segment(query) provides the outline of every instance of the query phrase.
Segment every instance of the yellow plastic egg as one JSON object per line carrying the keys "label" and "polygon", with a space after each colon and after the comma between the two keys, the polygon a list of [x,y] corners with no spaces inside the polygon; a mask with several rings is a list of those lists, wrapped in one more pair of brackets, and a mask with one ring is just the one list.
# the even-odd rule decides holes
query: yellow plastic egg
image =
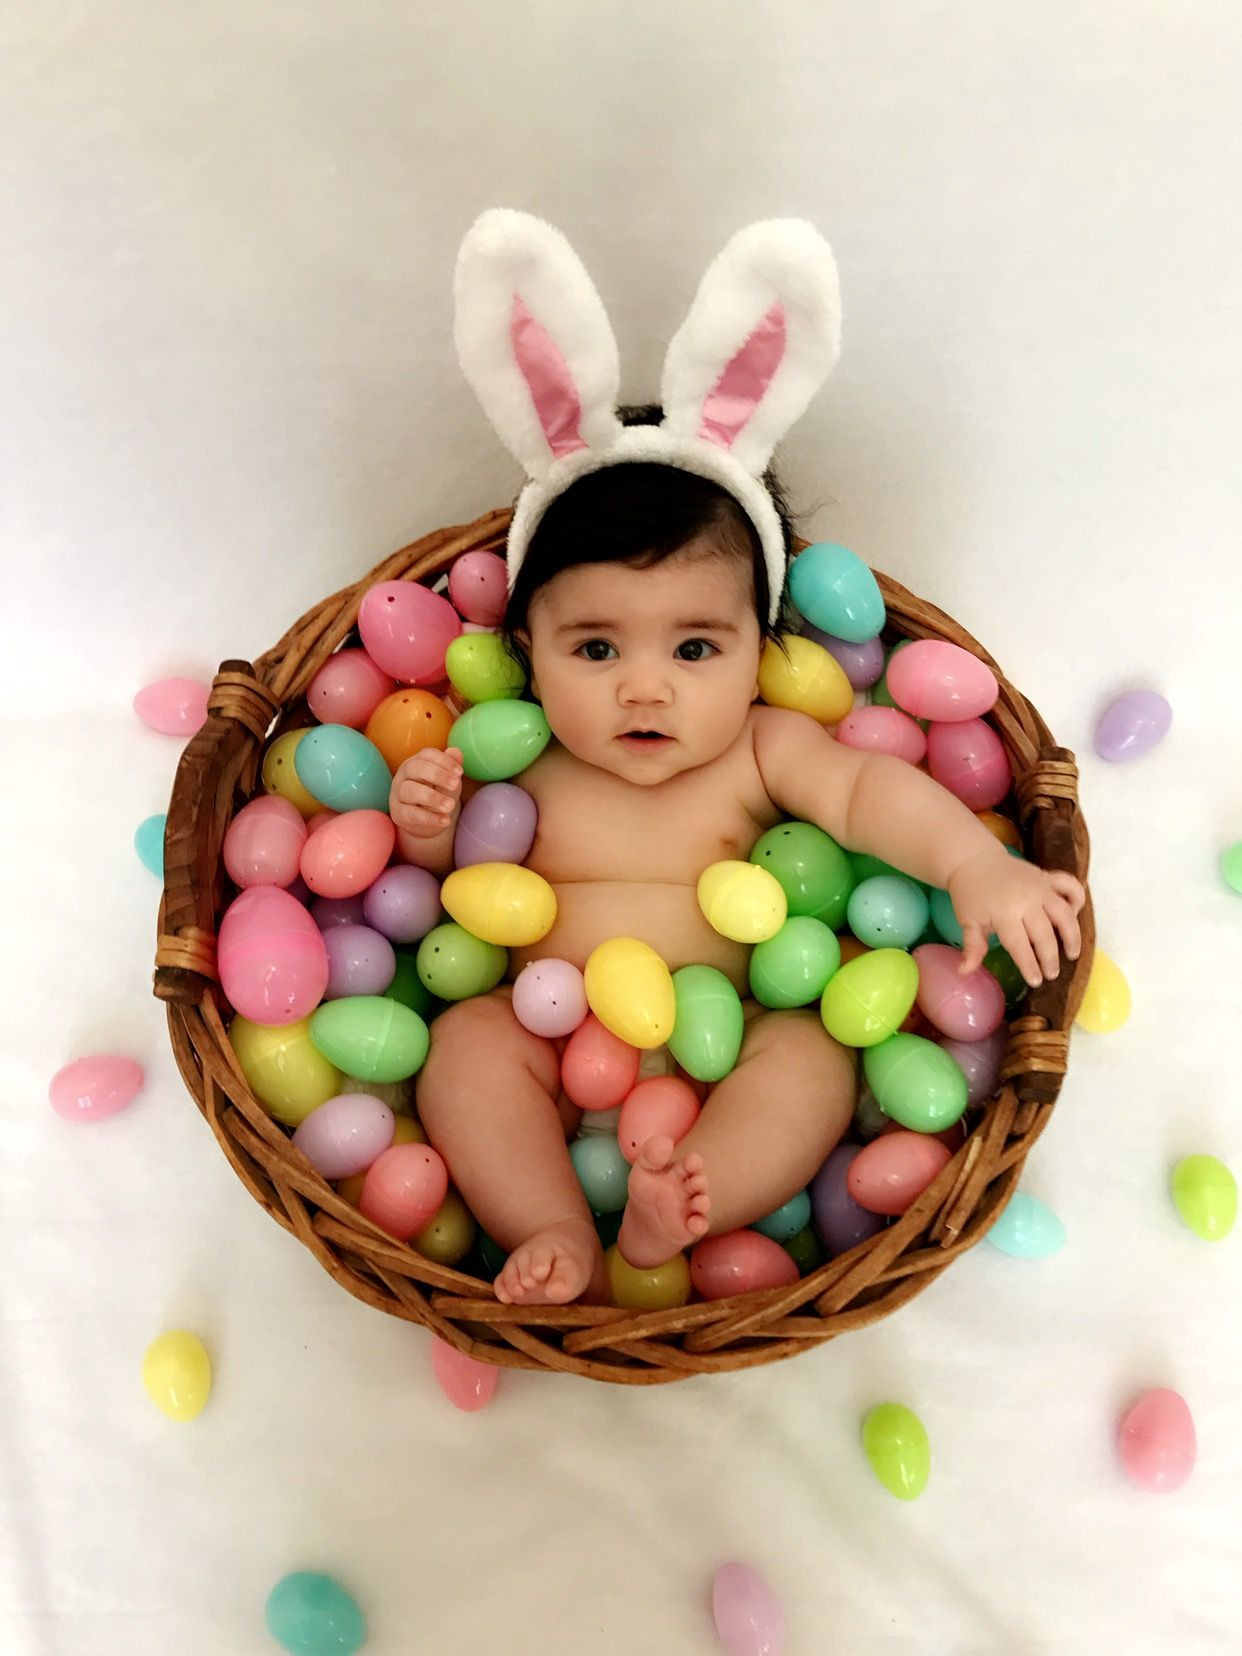
{"label": "yellow plastic egg", "polygon": [[476,1235],[476,1224],[459,1193],[450,1187],[443,1203],[426,1227],[412,1238],[410,1245],[422,1255],[442,1264],[455,1266],[469,1251]]}
{"label": "yellow plastic egg", "polygon": [[700,907],[713,929],[731,940],[750,944],[762,942],[774,937],[787,918],[787,899],[783,887],[767,869],[747,862],[728,860],[710,865],[699,878],[697,892]]}
{"label": "yellow plastic egg", "polygon": [[986,810],[975,813],[978,821],[1003,844],[1021,852],[1023,848],[1020,833],[1016,825],[1008,818],[992,810]]}
{"label": "yellow plastic egg", "polygon": [[688,1302],[692,1290],[688,1258],[684,1253],[678,1253],[665,1263],[656,1267],[639,1268],[631,1265],[620,1255],[618,1247],[614,1243],[605,1254],[611,1302],[616,1306],[641,1310],[658,1310],[680,1307]]}
{"label": "yellow plastic egg", "polygon": [[541,940],[552,930],[557,914],[557,901],[551,885],[535,872],[516,863],[492,862],[469,865],[450,874],[442,886],[441,902],[451,917],[468,932],[485,942],[504,947],[525,947]]}
{"label": "yellow plastic egg", "polygon": [[211,1365],[206,1349],[196,1335],[184,1330],[166,1332],[154,1340],[145,1353],[142,1368],[143,1385],[154,1404],[173,1421],[186,1422],[195,1418],[206,1405],[211,1385]]}
{"label": "yellow plastic egg", "polygon": [[853,709],[854,691],[848,677],[838,661],[824,647],[813,640],[796,635],[788,635],[783,640],[784,650],[770,639],[764,646],[758,670],[758,685],[763,700],[770,705],[799,711],[824,724],[837,724]]}
{"label": "yellow plastic egg", "polygon": [[229,1027],[230,1040],[243,1073],[254,1094],[274,1118],[287,1126],[296,1127],[310,1112],[342,1090],[342,1072],[317,1050],[310,1038],[310,1019],[304,1019],[282,1026],[258,1025],[238,1015]]}
{"label": "yellow plastic egg", "polygon": [[1131,1008],[1131,994],[1129,986],[1120,969],[1111,958],[1097,950],[1094,957],[1083,1000],[1075,1019],[1077,1026],[1091,1033],[1109,1033],[1121,1028],[1129,1019]]}
{"label": "yellow plastic egg", "polygon": [[263,759],[261,774],[263,785],[267,793],[276,794],[290,801],[306,820],[323,811],[323,805],[312,796],[297,775],[294,762],[296,748],[307,733],[305,728],[285,732],[273,741]]}
{"label": "yellow plastic egg", "polygon": [[410,1116],[396,1115],[394,1122],[393,1144],[414,1143],[427,1143],[426,1134],[417,1118]]}
{"label": "yellow plastic egg", "polygon": [[598,945],[588,958],[583,972],[588,1005],[603,1025],[626,1044],[645,1050],[665,1045],[673,1031],[677,1003],[671,973],[662,958],[647,944],[634,938],[615,938]]}

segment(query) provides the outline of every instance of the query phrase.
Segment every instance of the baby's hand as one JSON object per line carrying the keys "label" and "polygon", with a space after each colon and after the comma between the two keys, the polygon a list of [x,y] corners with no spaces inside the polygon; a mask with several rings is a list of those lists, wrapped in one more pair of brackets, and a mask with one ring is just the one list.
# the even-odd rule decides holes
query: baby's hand
{"label": "baby's hand", "polygon": [[463,770],[462,750],[424,748],[402,763],[394,776],[389,796],[389,813],[399,832],[418,838],[433,838],[452,826],[461,795]]}
{"label": "baby's hand", "polygon": [[1060,968],[1056,934],[1059,930],[1067,958],[1077,959],[1082,945],[1077,917],[1087,898],[1080,882],[1067,872],[1047,872],[998,848],[997,852],[983,851],[968,859],[952,875],[947,888],[964,935],[961,973],[966,974],[982,965],[989,935],[994,932],[1032,988],[1058,975]]}

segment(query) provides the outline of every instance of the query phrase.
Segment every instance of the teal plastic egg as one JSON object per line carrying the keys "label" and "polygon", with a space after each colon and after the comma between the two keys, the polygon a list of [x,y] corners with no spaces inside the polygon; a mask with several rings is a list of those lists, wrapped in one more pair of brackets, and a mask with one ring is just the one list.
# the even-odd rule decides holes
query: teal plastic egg
{"label": "teal plastic egg", "polygon": [[569,1147],[570,1158],[589,1206],[597,1214],[620,1212],[626,1205],[630,1164],[626,1159],[617,1140],[610,1135],[597,1134],[575,1140]]}
{"label": "teal plastic egg", "polygon": [[1064,1224],[1054,1212],[1037,1198],[1019,1190],[1014,1192],[1003,1212],[986,1233],[988,1241],[1002,1252],[1012,1257],[1027,1259],[1040,1259],[1055,1253],[1065,1244],[1066,1236]]}
{"label": "teal plastic egg", "polygon": [[929,916],[929,900],[917,882],[900,875],[879,875],[863,881],[853,889],[847,907],[847,921],[855,937],[872,948],[885,947],[911,948],[927,927]]}
{"label": "teal plastic egg", "polygon": [[475,937],[454,921],[435,927],[421,940],[416,957],[418,974],[425,988],[441,1001],[457,1001],[485,993],[496,986],[504,975],[508,960],[507,949]]}
{"label": "teal plastic egg", "polygon": [[968,1102],[968,1087],[965,1075],[949,1053],[932,1041],[901,1031],[864,1051],[863,1062],[866,1081],[884,1113],[912,1131],[934,1134],[955,1124],[964,1113]]}
{"label": "teal plastic egg", "polygon": [[266,1623],[269,1634],[292,1656],[352,1656],[367,1640],[365,1619],[355,1600],[339,1583],[329,1576],[313,1572],[298,1572],[284,1577],[272,1590],[266,1603]]}
{"label": "teal plastic egg", "polygon": [[542,708],[534,703],[505,699],[484,701],[468,709],[451,727],[448,745],[462,750],[465,775],[475,780],[491,782],[507,779],[526,769],[543,751],[552,735]]}
{"label": "teal plastic egg", "polygon": [[810,916],[801,915],[789,918],[774,937],[755,946],[749,962],[749,984],[753,997],[767,1008],[786,1009],[808,1005],[818,1000],[831,977],[840,966],[841,954],[838,938],[823,922]]}
{"label": "teal plastic egg", "polygon": [[309,1018],[310,1039],[318,1052],[346,1074],[371,1082],[393,1082],[409,1078],[423,1065],[429,1046],[429,1033],[424,1018],[400,1002],[379,994],[346,997],[325,1003]]}
{"label": "teal plastic egg", "polygon": [[803,1190],[798,1192],[780,1207],[753,1224],[750,1228],[788,1247],[789,1242],[810,1224],[812,1209],[809,1191]]}
{"label": "teal plastic egg", "polygon": [[167,814],[157,814],[145,819],[135,832],[134,845],[140,860],[151,873],[162,879],[164,871],[163,861]]}
{"label": "teal plastic egg", "polygon": [[324,806],[338,813],[365,808],[387,812],[392,776],[380,750],[362,732],[344,725],[326,724],[308,730],[294,748],[293,760],[297,778],[312,796]]}
{"label": "teal plastic egg", "polygon": [[750,852],[749,861],[773,874],[786,894],[788,915],[817,916],[833,931],[840,925],[855,880],[847,854],[827,833],[811,823],[789,822],[777,825],[760,837]]}
{"label": "teal plastic egg", "polygon": [[882,631],[885,623],[885,605],[873,572],[851,551],[840,544],[824,542],[810,545],[793,560],[788,577],[789,594],[796,610],[816,627],[834,637],[858,643],[872,639]]}
{"label": "teal plastic egg", "polygon": [[740,999],[730,980],[716,968],[704,965],[689,965],[672,973],[675,1001],[674,1029],[668,1040],[669,1049],[679,1065],[697,1080],[715,1083],[729,1073],[737,1062],[744,1031],[744,1015]]}

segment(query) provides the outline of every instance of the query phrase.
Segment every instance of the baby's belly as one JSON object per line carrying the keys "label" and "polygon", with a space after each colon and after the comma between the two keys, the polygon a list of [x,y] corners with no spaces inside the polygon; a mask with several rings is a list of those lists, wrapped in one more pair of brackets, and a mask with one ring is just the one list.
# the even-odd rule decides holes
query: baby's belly
{"label": "baby's belly", "polygon": [[582,968],[595,946],[614,937],[634,937],[649,944],[673,971],[687,964],[710,964],[724,973],[743,997],[748,994],[747,969],[751,948],[724,938],[708,924],[698,905],[695,887],[687,884],[620,881],[592,881],[553,883],[558,905],[557,919],[549,935],[531,947],[510,949],[509,982],[529,961],[552,957],[565,959]]}

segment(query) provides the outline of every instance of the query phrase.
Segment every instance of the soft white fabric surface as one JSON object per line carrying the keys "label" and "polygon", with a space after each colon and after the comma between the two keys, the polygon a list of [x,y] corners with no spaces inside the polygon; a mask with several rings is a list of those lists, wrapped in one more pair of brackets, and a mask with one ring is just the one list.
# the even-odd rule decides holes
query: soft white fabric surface
{"label": "soft white fabric surface", "polygon": [[[285,1571],[322,1567],[351,1585],[371,1620],[369,1655],[690,1656],[716,1648],[705,1603],[714,1568],[737,1556],[761,1570],[786,1602],[789,1656],[1066,1656],[1108,1650],[1166,1656],[1242,1649],[1239,1236],[1210,1247],[1182,1228],[1165,1191],[1177,1155],[1209,1150],[1240,1166],[1236,1064],[1241,903],[1216,878],[1217,851],[1242,833],[1237,724],[1240,155],[1236,104],[1242,54],[1236,8],[1221,3],[902,6],[605,3],[437,6],[18,4],[0,5],[0,513],[3,519],[0,1312],[0,1648],[9,1656],[257,1656],[268,1648],[263,1601]],[[157,886],[131,849],[136,823],[165,806],[178,745],[138,725],[129,699],[152,678],[262,651],[311,604],[414,535],[512,498],[519,480],[454,366],[450,334],[451,259],[464,228],[489,203],[529,207],[564,228],[594,274],[617,328],[630,397],[646,395],[706,262],[736,227],[763,214],[805,213],[825,230],[841,264],[845,323],[841,368],[789,443],[784,464],[806,530],[841,540],[963,620],[1080,755],[1101,943],[1131,979],[1135,1014],[1123,1033],[1076,1039],[1061,1102],[1026,1179],[1065,1219],[1070,1243],[1050,1262],[1021,1265],[982,1245],[893,1320],[783,1365],[649,1390],[509,1375],[486,1414],[457,1415],[433,1385],[426,1334],[357,1305],[250,1201],[183,1090],[149,986]],[[1153,1498],[1122,1481],[1112,1446],[1118,1411],[1153,1384],[1182,1390],[1199,1427],[1200,1464],[1180,1494]],[[129,1112],[97,1127],[70,1127],[48,1109],[47,1079],[67,1059],[102,1047],[131,1052],[148,1065],[148,1089]],[[148,1340],[170,1325],[197,1329],[216,1363],[212,1404],[193,1426],[172,1426],[147,1403],[138,1374]],[[859,1452],[861,1415],[887,1397],[916,1408],[934,1444],[931,1485],[910,1507],[881,1490]],[[1141,767],[1111,769],[1090,756],[1093,718],[1112,693],[1135,682],[1162,687],[1177,712],[1171,739]]]}

